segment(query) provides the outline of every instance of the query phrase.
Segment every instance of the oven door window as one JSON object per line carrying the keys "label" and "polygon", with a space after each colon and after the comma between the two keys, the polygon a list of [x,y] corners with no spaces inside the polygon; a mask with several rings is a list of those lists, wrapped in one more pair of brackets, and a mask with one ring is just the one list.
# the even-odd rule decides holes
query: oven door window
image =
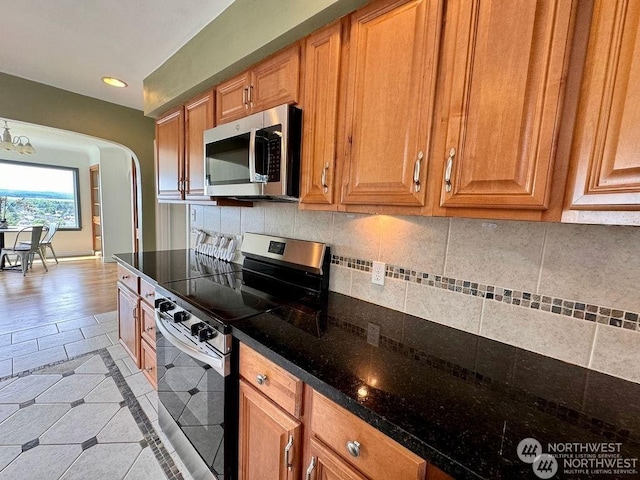
{"label": "oven door window", "polygon": [[159,334],[157,338],[158,390],[159,400],[167,410],[212,472],[221,476],[224,471],[224,400],[225,378],[207,365],[194,359],[176,348]]}
{"label": "oven door window", "polygon": [[207,180],[209,185],[217,185],[242,184],[250,182],[249,158],[250,140],[250,132],[238,136],[206,144],[206,164]]}
{"label": "oven door window", "polygon": [[256,172],[268,179],[268,182],[279,182],[281,177],[281,157],[283,139],[282,128],[282,124],[272,126],[257,130],[256,135]]}

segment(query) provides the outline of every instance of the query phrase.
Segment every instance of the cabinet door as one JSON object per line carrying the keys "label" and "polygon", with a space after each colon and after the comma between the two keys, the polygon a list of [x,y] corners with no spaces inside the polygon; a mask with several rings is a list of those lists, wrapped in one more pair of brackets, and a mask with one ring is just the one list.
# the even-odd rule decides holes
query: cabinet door
{"label": "cabinet door", "polygon": [[206,93],[195,98],[185,105],[185,154],[184,158],[185,166],[185,199],[209,199],[209,197],[204,195],[204,141],[203,137],[204,131],[214,126],[214,99],[213,90]]}
{"label": "cabinet door", "polygon": [[149,381],[153,387],[157,390],[157,375],[156,352],[154,348],[145,341],[141,340],[140,363],[140,367],[142,372]]}
{"label": "cabinet door", "polygon": [[382,204],[420,207],[425,203],[426,162],[429,148],[441,22],[442,3],[438,1],[424,0],[378,0],[356,12],[351,19],[346,103],[346,143],[341,202],[347,204]]}
{"label": "cabinet door", "polygon": [[301,193],[301,203],[332,204],[334,187],[337,131],[339,81],[341,52],[341,24],[338,22],[306,38],[305,47],[304,72],[304,95],[303,108],[304,112],[302,154]]}
{"label": "cabinet door", "polygon": [[252,69],[249,94],[250,108],[252,112],[258,112],[279,105],[287,103],[297,103],[299,96],[299,77],[300,73],[299,62],[299,47],[297,44],[264,61]]}
{"label": "cabinet door", "polygon": [[570,208],[578,210],[640,210],[640,136],[637,129],[640,121],[640,2],[620,0],[599,0],[595,4],[572,152],[573,172],[573,183],[569,198]]}
{"label": "cabinet door", "polygon": [[321,442],[312,436],[309,443],[309,455],[310,459],[308,463],[306,472],[310,472],[309,480],[369,480],[352,467],[339,456]]}
{"label": "cabinet door", "polygon": [[118,307],[118,332],[120,342],[139,368],[140,365],[139,360],[140,343],[139,322],[139,311],[138,296],[129,291],[125,286],[118,285],[118,297],[117,301]]}
{"label": "cabinet door", "polygon": [[[457,0],[448,3],[443,52],[443,83],[445,148],[436,152],[437,161],[445,163],[440,205],[446,207],[490,208],[543,210],[547,208],[557,132],[561,110],[563,78],[566,72],[569,48],[569,33],[573,11],[572,0],[523,0],[503,1]],[[446,215],[456,215],[455,211],[447,210]]]}
{"label": "cabinet door", "polygon": [[142,339],[155,348],[156,340],[156,333],[155,314],[153,306],[141,301],[139,310],[140,312],[140,335]]}
{"label": "cabinet door", "polygon": [[297,479],[300,471],[301,451],[301,436],[302,430],[301,423],[282,410],[263,395],[245,382],[240,379],[239,454],[239,480],[246,480],[260,479],[265,480],[290,480]]}
{"label": "cabinet door", "polygon": [[216,124],[221,124],[243,117],[249,113],[249,106],[248,99],[250,79],[250,73],[247,71],[222,83],[216,87]]}
{"label": "cabinet door", "polygon": [[183,169],[184,165],[184,116],[182,107],[175,110],[156,120],[156,163],[157,185],[157,200],[178,200],[183,199],[183,192],[181,182],[184,175]]}

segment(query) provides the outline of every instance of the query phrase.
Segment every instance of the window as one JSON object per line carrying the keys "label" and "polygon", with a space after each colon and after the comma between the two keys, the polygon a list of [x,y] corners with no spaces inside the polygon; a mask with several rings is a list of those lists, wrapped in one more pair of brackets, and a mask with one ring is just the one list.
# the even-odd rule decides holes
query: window
{"label": "window", "polygon": [[0,160],[0,195],[3,201],[0,217],[5,216],[8,223],[15,226],[30,225],[41,225],[50,222],[58,222],[60,229],[72,230],[81,228],[78,168],[66,167]]}

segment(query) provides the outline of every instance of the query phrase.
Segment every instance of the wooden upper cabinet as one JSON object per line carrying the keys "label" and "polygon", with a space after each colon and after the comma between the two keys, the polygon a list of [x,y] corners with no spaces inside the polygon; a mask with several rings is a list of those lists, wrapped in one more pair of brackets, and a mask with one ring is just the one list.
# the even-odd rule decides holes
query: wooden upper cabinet
{"label": "wooden upper cabinet", "polygon": [[284,103],[295,103],[299,100],[300,62],[299,45],[296,44],[272,56],[250,69],[222,83],[216,87],[216,124],[224,123],[241,118],[246,115],[264,110]]}
{"label": "wooden upper cabinet", "polygon": [[214,126],[214,98],[213,89],[193,99],[184,106],[185,123],[184,184],[184,194],[186,199],[210,199],[204,193],[204,141],[203,137],[204,131]]}
{"label": "wooden upper cabinet", "polygon": [[251,112],[257,112],[279,105],[289,103],[297,103],[299,96],[300,68],[299,44],[295,45],[269,58],[252,69],[251,76],[251,82],[249,90],[249,100]]}
{"label": "wooden upper cabinet", "polygon": [[169,112],[156,120],[155,132],[156,138],[155,148],[156,156],[157,196],[158,200],[180,200],[184,198],[181,182],[184,174],[184,112],[182,106]]}
{"label": "wooden upper cabinet", "polygon": [[339,82],[341,54],[341,23],[337,22],[309,36],[305,41],[304,72],[304,98],[302,102],[304,113],[302,151],[301,193],[299,200],[303,203],[333,205],[336,161],[336,154]]}
{"label": "wooden upper cabinet", "polygon": [[638,132],[640,117],[640,2],[623,0],[600,0],[595,2],[572,150],[572,166],[567,200],[570,210],[640,210],[640,136]]}
{"label": "wooden upper cabinet", "polygon": [[441,124],[438,133],[446,142],[433,153],[442,167],[440,206],[446,207],[446,215],[464,214],[448,207],[545,210],[548,205],[557,134],[562,106],[564,78],[566,74],[574,5],[571,0],[514,0],[504,1],[457,0],[448,2],[443,48]]}
{"label": "wooden upper cabinet", "polygon": [[425,204],[427,168],[441,26],[442,2],[435,0],[378,0],[355,12],[351,17],[346,95],[344,162],[342,179],[341,204],[376,205],[380,204],[419,207]]}
{"label": "wooden upper cabinet", "polygon": [[216,87],[216,123],[220,124],[241,118],[247,115],[249,111],[248,94],[248,90],[250,83],[250,72],[247,71],[222,83]]}

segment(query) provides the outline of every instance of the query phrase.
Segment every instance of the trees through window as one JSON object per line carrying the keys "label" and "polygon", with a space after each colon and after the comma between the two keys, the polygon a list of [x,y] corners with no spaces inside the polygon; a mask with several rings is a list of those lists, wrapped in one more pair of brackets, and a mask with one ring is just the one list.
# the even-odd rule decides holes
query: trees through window
{"label": "trees through window", "polygon": [[38,164],[4,160],[0,160],[0,198],[2,198],[2,208],[0,215],[6,217],[8,224],[13,226],[32,225],[41,225],[50,222],[58,222],[61,229],[81,229],[78,168]]}

